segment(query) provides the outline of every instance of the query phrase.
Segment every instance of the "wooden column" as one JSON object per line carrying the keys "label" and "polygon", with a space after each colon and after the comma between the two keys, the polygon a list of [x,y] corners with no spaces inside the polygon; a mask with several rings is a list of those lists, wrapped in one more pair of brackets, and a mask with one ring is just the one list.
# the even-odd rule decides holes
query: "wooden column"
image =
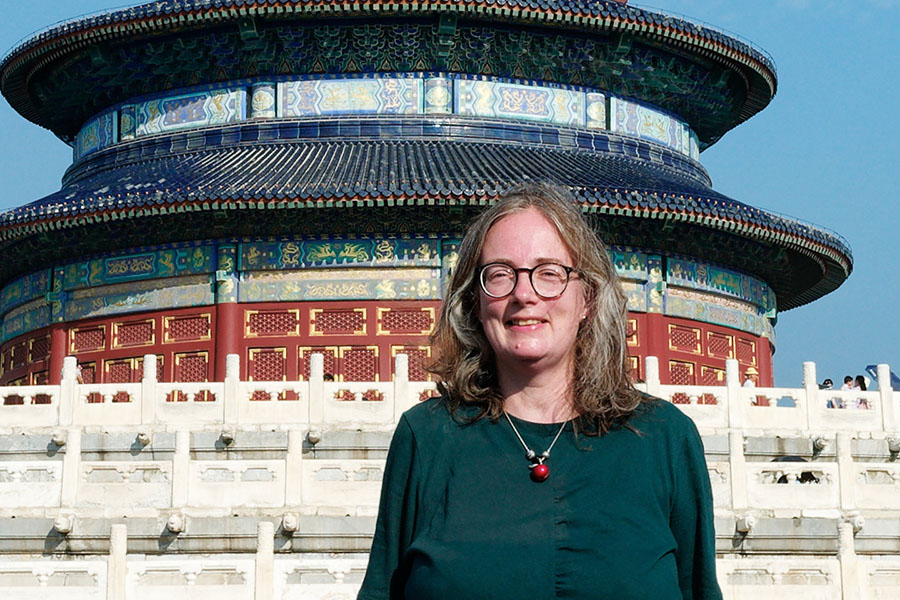
{"label": "wooden column", "polygon": [[50,326],[50,341],[49,374],[49,384],[58,386],[61,381],[62,371],[64,358],[67,354],[67,339],[68,329],[65,323],[55,323]]}
{"label": "wooden column", "polygon": [[241,311],[238,302],[238,271],[237,267],[238,247],[234,244],[226,244],[218,246],[217,259],[217,269],[215,273],[216,305],[214,376],[215,381],[225,381],[227,354],[240,354],[240,341],[243,337]]}

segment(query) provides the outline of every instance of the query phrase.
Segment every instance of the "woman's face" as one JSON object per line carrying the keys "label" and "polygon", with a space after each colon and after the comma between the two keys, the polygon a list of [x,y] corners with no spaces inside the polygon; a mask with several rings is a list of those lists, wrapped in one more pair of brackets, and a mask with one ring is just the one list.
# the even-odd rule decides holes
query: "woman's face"
{"label": "woman's face", "polygon": [[[576,335],[586,310],[582,284],[574,273],[570,276],[568,285],[560,297],[545,300],[534,291],[527,273],[523,272],[518,274],[514,291],[506,298],[492,298],[479,288],[479,318],[486,336],[495,354],[501,377],[518,373],[554,373],[567,378],[571,375]],[[504,217],[492,226],[485,239],[480,258],[480,265],[497,262],[504,263],[514,268],[532,268],[540,264],[550,262],[572,267],[574,261],[555,227],[537,210],[529,209]]]}

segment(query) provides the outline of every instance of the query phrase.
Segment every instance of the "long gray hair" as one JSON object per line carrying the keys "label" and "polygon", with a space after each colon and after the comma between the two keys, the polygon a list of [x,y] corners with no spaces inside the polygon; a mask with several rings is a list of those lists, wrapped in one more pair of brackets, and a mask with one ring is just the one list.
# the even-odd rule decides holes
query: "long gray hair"
{"label": "long gray hair", "polygon": [[502,414],[503,398],[499,392],[494,354],[478,319],[479,293],[478,272],[483,243],[491,227],[504,217],[530,209],[537,210],[552,223],[569,250],[583,290],[587,316],[580,324],[576,341],[572,393],[580,430],[588,434],[603,434],[613,426],[624,423],[641,402],[641,396],[633,387],[626,343],[626,299],[604,244],[586,222],[572,196],[563,188],[546,184],[526,184],[511,189],[471,223],[459,248],[457,264],[453,272],[432,341],[436,358],[428,369],[439,377],[439,389],[449,400],[451,408],[456,409],[463,405],[476,405],[480,410],[474,419],[486,417],[496,421]]}

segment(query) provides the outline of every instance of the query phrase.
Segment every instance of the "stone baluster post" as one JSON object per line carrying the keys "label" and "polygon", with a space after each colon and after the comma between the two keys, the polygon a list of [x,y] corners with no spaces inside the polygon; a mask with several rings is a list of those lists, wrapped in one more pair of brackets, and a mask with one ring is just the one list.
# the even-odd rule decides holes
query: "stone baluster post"
{"label": "stone baluster post", "polygon": [[888,364],[877,364],[877,372],[878,388],[882,410],[884,430],[888,432],[895,432],[900,430],[900,414],[898,414],[898,408],[894,401],[894,391],[891,386],[890,368]]}
{"label": "stone baluster post", "polygon": [[805,412],[806,416],[806,428],[809,429],[819,425],[820,420],[819,417],[824,405],[820,405],[819,400],[819,393],[815,363],[811,361],[807,361],[802,363],[802,383],[804,391],[804,400],[806,404]]}
{"label": "stone baluster post", "polygon": [[75,406],[77,402],[78,389],[77,374],[77,359],[73,356],[66,356],[63,360],[62,377],[60,385],[59,406],[59,425],[64,427],[71,425],[74,421]]}
{"label": "stone baluster post", "polygon": [[255,561],[255,591],[254,600],[273,600],[274,596],[274,523],[267,521],[260,521],[258,525],[257,550]]}
{"label": "stone baluster post", "polygon": [[853,510],[856,508],[855,488],[855,469],[852,454],[852,438],[850,432],[837,432],[836,437],[836,451],[838,467],[839,486],[841,507],[844,511]]}
{"label": "stone baluster post", "polygon": [[409,375],[408,354],[400,353],[395,356],[394,381],[393,397],[394,401],[394,423],[397,423],[405,410],[413,405],[414,401],[409,396]]}
{"label": "stone baluster post", "polygon": [[735,512],[748,508],[749,501],[748,496],[746,462],[744,451],[744,439],[743,432],[739,430],[731,430],[729,433],[729,455],[731,486],[732,507]]}
{"label": "stone baluster post", "polygon": [[728,423],[730,428],[734,429],[738,429],[744,426],[746,409],[744,400],[741,393],[742,389],[740,379],[739,365],[737,359],[726,359],[726,398],[728,413]]}
{"label": "stone baluster post", "polygon": [[661,392],[660,383],[658,358],[654,356],[647,356],[645,359],[645,378],[648,394],[655,397],[661,397]]}
{"label": "stone baluster post", "polygon": [[315,353],[310,355],[310,371],[309,392],[310,396],[309,409],[309,420],[310,426],[319,425],[324,422],[324,406],[325,402],[324,381],[324,356],[320,353]]}
{"label": "stone baluster post", "polygon": [[109,554],[107,570],[107,600],[126,600],[127,555],[127,526],[123,524],[113,524],[111,528]]}
{"label": "stone baluster post", "polygon": [[190,444],[190,431],[184,430],[178,430],[176,433],[175,451],[173,459],[172,492],[172,498],[171,503],[173,508],[178,508],[186,506],[188,502],[189,480]]}
{"label": "stone baluster post", "polygon": [[853,524],[849,522],[843,522],[838,525],[838,556],[840,563],[841,578],[842,600],[860,600],[859,573],[858,557],[855,551],[855,544]]}
{"label": "stone baluster post", "polygon": [[226,358],[226,370],[224,382],[224,423],[229,424],[236,424],[239,419],[239,405],[244,399],[240,397],[240,357],[236,354],[228,354]]}
{"label": "stone baluster post", "polygon": [[302,488],[301,484],[302,474],[302,456],[304,432],[298,429],[290,429],[288,432],[288,445],[286,457],[286,475],[285,506],[298,506],[302,504]]}
{"label": "stone baluster post", "polygon": [[78,428],[69,428],[66,435],[65,452],[63,459],[61,494],[61,507],[75,507],[80,472],[81,450],[81,430]]}
{"label": "stone baluster post", "polygon": [[156,396],[157,374],[157,360],[155,354],[145,354],[143,358],[143,373],[141,383],[141,416],[143,425],[151,425],[155,424],[156,418],[156,404],[157,400]]}

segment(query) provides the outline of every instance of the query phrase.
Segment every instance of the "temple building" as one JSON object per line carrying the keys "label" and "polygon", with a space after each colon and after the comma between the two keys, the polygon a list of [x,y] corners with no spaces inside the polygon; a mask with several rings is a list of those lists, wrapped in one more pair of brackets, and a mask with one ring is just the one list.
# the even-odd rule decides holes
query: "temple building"
{"label": "temple building", "polygon": [[854,266],[847,242],[829,230],[744,204],[715,191],[700,153],[771,103],[777,88],[776,64],[766,53],[736,36],[619,0],[444,0],[440,2],[293,0],[160,0],[68,21],[32,35],[0,60],[0,92],[18,113],[73,146],[73,160],[58,192],[0,213],[0,594],[10,598],[52,600],[353,599],[366,571],[388,446],[403,411],[437,392],[425,369],[432,354],[429,339],[467,222],[509,187],[528,180],[566,185],[609,250],[628,297],[630,354],[638,390],[671,402],[694,421],[702,438],[714,505],[717,575],[726,600],[893,599],[900,584],[900,392],[892,391],[890,365],[877,365],[878,391],[818,389],[815,363],[804,363],[802,388],[773,388],[776,317],[834,291]]}
{"label": "temple building", "polygon": [[705,26],[614,1],[352,2],[273,0],[164,0],[69,21],[31,36],[0,62],[0,90],[13,109],[73,147],[73,160],[58,192],[0,214],[0,385],[59,383],[65,355],[76,356],[85,383],[140,382],[145,355],[155,354],[159,381],[223,381],[227,354],[239,354],[242,380],[296,380],[308,377],[311,353],[325,354],[325,372],[340,381],[391,381],[395,354],[408,354],[410,380],[424,380],[433,323],[466,221],[505,189],[523,181],[554,181],[568,187],[607,243],[629,299],[631,349],[636,379],[644,379],[643,356],[659,356],[662,383],[723,384],[727,358],[758,372],[760,385],[771,384],[776,314],[815,300],[840,286],[852,269],[851,250],[842,238],[823,228],[747,205],[714,191],[700,153],[770,103],[777,89],[776,64],[762,49]]}

